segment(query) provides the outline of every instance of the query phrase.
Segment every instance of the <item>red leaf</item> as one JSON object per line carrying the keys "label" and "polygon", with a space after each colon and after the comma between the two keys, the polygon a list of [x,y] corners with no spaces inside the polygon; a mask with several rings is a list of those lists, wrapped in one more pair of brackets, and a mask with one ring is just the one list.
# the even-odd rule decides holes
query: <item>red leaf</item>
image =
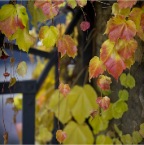
{"label": "red leaf", "polygon": [[65,97],[68,93],[69,95],[70,89],[70,88],[68,84],[63,84],[62,82],[59,86],[59,90]]}
{"label": "red leaf", "polygon": [[130,20],[125,20],[125,18],[121,16],[117,16],[112,18],[108,21],[107,26],[107,28],[105,32],[107,34],[108,34],[110,40],[115,41],[116,41],[121,38],[122,39],[130,40],[131,39],[136,35],[136,26],[134,22]]}
{"label": "red leaf", "polygon": [[90,27],[90,23],[87,21],[83,21],[82,23],[81,21],[80,27],[82,31],[85,31],[89,29]]}
{"label": "red leaf", "polygon": [[4,49],[1,49],[0,52],[0,59],[4,60],[8,58],[9,56]]}
{"label": "red leaf", "polygon": [[5,77],[9,77],[10,75],[10,73],[6,72],[2,75]]}
{"label": "red leaf", "polygon": [[103,62],[105,65],[108,72],[116,79],[118,79],[118,78],[123,71],[126,67],[126,66],[123,59],[118,53],[115,47],[115,43],[110,41],[111,40],[106,40],[102,45],[102,47],[100,51],[100,57]]}
{"label": "red leaf", "polygon": [[102,61],[100,60],[99,59],[97,56],[95,56],[90,60],[89,67],[89,79],[94,78],[101,74],[105,71],[105,66],[104,66]]}
{"label": "red leaf", "polygon": [[61,130],[57,130],[56,134],[56,138],[59,143],[63,143],[63,142],[66,138],[67,136],[65,132]]}
{"label": "red leaf", "polygon": [[103,75],[100,75],[97,81],[97,85],[101,88],[99,89],[106,90],[110,90],[110,84],[112,83],[111,78]]}
{"label": "red leaf", "polygon": [[132,8],[134,4],[135,5],[137,1],[138,0],[117,0],[118,3],[120,8]]}
{"label": "red leaf", "polygon": [[100,107],[101,108],[105,110],[107,110],[109,108],[110,104],[110,98],[106,96],[104,97],[98,97],[96,101],[99,105]]}
{"label": "red leaf", "polygon": [[74,58],[77,54],[77,49],[76,44],[72,38],[70,37],[72,36],[66,35],[62,36],[64,37],[60,37],[57,43],[58,51],[59,52],[61,53],[61,57],[63,57],[67,52],[67,54],[69,57],[73,57]]}

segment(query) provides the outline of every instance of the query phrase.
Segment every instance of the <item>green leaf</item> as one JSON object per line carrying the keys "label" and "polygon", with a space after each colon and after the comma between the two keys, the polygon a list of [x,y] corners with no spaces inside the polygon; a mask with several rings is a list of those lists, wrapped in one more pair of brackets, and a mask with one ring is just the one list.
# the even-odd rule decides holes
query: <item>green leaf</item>
{"label": "green leaf", "polygon": [[109,145],[107,144],[112,145],[113,145],[113,143],[112,139],[108,136],[102,135],[98,135],[100,136],[97,136],[96,140],[96,144],[103,144],[101,145],[105,144]]}
{"label": "green leaf", "polygon": [[93,110],[97,110],[98,108],[98,103],[97,105],[96,100],[97,96],[95,91],[90,85],[86,85],[83,87],[75,86],[71,91],[68,96],[69,98],[69,103],[71,110],[72,115],[79,124],[80,122],[80,124],[84,122],[86,118],[90,116],[90,112]]}
{"label": "green leaf", "polygon": [[120,79],[121,85],[125,86],[127,89],[129,87],[131,90],[134,86],[135,88],[135,80],[133,76],[131,74],[130,76],[130,72],[127,76],[124,72],[120,77]]}
{"label": "green leaf", "polygon": [[140,126],[140,130],[139,131],[140,135],[144,138],[144,124],[143,122]]}
{"label": "green leaf", "polygon": [[16,14],[16,10],[14,6],[15,5],[10,4],[6,4],[2,6],[0,10],[0,21],[2,21],[6,19],[12,15],[15,15]]}
{"label": "green leaf", "polygon": [[132,144],[132,136],[131,138],[130,134],[125,134],[127,135],[122,135],[121,138],[122,143],[123,141],[123,144]]}
{"label": "green leaf", "polygon": [[90,117],[89,122],[89,124],[92,126],[94,134],[98,134],[99,132],[104,130],[107,129],[109,121],[102,118],[101,116],[97,115],[96,115],[92,121]]}
{"label": "green leaf", "polygon": [[114,145],[122,145],[121,141],[117,138],[114,138],[113,141]]}
{"label": "green leaf", "polygon": [[55,45],[59,35],[59,31],[56,27],[52,26],[48,27],[49,26],[45,26],[41,27],[41,28],[39,32],[39,37],[41,40],[44,46],[46,46],[48,48],[53,47]]}
{"label": "green leaf", "polygon": [[94,138],[92,133],[89,127],[87,126],[89,125],[83,124],[82,125],[75,123],[77,122],[71,121],[66,125],[66,127],[64,129],[65,133],[66,131],[67,136],[65,140],[64,139],[64,144],[93,144],[94,142]]}
{"label": "green leaf", "polygon": [[133,76],[129,74],[127,76],[127,85],[131,90],[134,86],[135,88],[135,80]]}
{"label": "green leaf", "polygon": [[69,97],[67,97],[69,96],[65,97],[61,94],[60,94],[58,90],[56,91],[55,91],[51,97],[50,101],[48,105],[48,109],[49,109],[54,112],[57,118],[64,124],[68,122],[72,117],[71,113],[70,112],[70,108],[68,103],[69,101]]}
{"label": "green leaf", "polygon": [[137,144],[141,142],[142,141],[142,137],[138,131],[134,131],[132,134],[132,136],[133,144]]}
{"label": "green leaf", "polygon": [[120,100],[120,101],[115,102],[112,107],[112,113],[114,118],[117,119],[121,118],[124,113],[125,112],[129,109],[128,108],[127,104],[123,101]]}
{"label": "green leaf", "polygon": [[118,128],[116,124],[114,124],[114,128],[116,132],[119,136],[120,138],[122,135],[122,131]]}
{"label": "green leaf", "polygon": [[17,4],[16,5],[16,9],[18,18],[22,21],[22,23],[26,28],[28,24],[28,15],[26,11],[26,8],[24,6]]}
{"label": "green leaf", "polygon": [[16,82],[16,78],[15,77],[11,77],[10,80],[8,88],[12,87]]}
{"label": "green leaf", "polygon": [[77,6],[77,4],[76,0],[66,0],[66,2],[68,5],[69,6],[73,9]]}
{"label": "green leaf", "polygon": [[119,97],[121,101],[127,101],[129,96],[129,95],[128,91],[124,89],[125,90],[120,90],[118,94]]}
{"label": "green leaf", "polygon": [[110,104],[109,108],[106,110],[102,110],[101,114],[102,112],[102,118],[105,120],[111,120],[113,118],[112,111],[112,104]]}

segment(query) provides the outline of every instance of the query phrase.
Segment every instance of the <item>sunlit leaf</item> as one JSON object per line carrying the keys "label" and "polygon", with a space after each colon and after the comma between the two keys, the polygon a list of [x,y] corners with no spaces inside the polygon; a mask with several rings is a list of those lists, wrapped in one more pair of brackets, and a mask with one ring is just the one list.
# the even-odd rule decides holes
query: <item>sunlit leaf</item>
{"label": "sunlit leaf", "polygon": [[16,82],[16,78],[15,77],[11,77],[10,80],[8,88],[9,86],[9,88],[13,86]]}
{"label": "sunlit leaf", "polygon": [[124,89],[125,90],[120,90],[118,94],[118,95],[120,99],[120,100],[125,101],[127,101],[129,96],[129,95],[128,91]]}
{"label": "sunlit leaf", "polygon": [[130,8],[125,8],[123,9],[119,8],[119,7],[118,3],[114,3],[112,6],[112,14],[117,15],[121,15],[125,17],[127,17],[128,16],[130,12]]}
{"label": "sunlit leaf", "polygon": [[99,105],[100,107],[101,108],[105,110],[107,110],[109,108],[110,102],[110,98],[106,96],[104,97],[98,97],[96,101]]}
{"label": "sunlit leaf", "polygon": [[117,138],[114,138],[113,141],[114,144],[117,145],[122,145],[121,141]]}
{"label": "sunlit leaf", "polygon": [[142,137],[138,131],[134,131],[132,134],[132,138],[133,144],[137,144],[141,142],[142,141]]}
{"label": "sunlit leaf", "polygon": [[106,144],[109,145],[107,144],[112,145],[113,145],[113,143],[112,139],[108,136],[102,135],[98,135],[100,136],[97,136],[96,140],[96,144],[101,144],[101,145]]}
{"label": "sunlit leaf", "polygon": [[63,35],[63,36],[59,38],[57,43],[58,51],[59,52],[61,53],[61,57],[63,57],[66,53],[69,57],[73,57],[74,58],[77,54],[77,47],[75,42],[71,37],[70,35]]}
{"label": "sunlit leaf", "polygon": [[69,6],[74,9],[77,5],[77,4],[76,0],[66,0],[66,2],[68,5]]}
{"label": "sunlit leaf", "polygon": [[93,120],[92,121],[90,117],[89,122],[89,124],[92,126],[94,134],[97,134],[101,131],[105,130],[108,126],[109,121],[107,120],[106,120],[100,116],[98,115],[97,114]]}
{"label": "sunlit leaf", "polygon": [[41,28],[39,32],[39,37],[43,44],[43,45],[47,47],[47,48],[52,47],[56,44],[57,38],[58,40],[59,31],[56,27],[52,26],[48,27],[49,26],[45,26],[41,27]]}
{"label": "sunlit leaf", "polygon": [[70,92],[70,88],[68,84],[66,84],[60,83],[59,88],[60,93],[61,93],[65,96],[67,96],[69,93]]}
{"label": "sunlit leaf", "polygon": [[123,101],[120,100],[114,103],[113,104],[112,109],[112,113],[114,118],[117,119],[121,118],[125,111],[126,112],[128,109],[128,105]]}
{"label": "sunlit leaf", "polygon": [[61,130],[57,130],[56,134],[56,138],[59,143],[63,143],[67,136],[66,132],[65,132]]}
{"label": "sunlit leaf", "polygon": [[117,0],[118,4],[120,8],[132,8],[134,4],[135,5],[137,1],[138,0]]}
{"label": "sunlit leaf", "polygon": [[131,40],[136,34],[136,27],[135,23],[131,20],[125,20],[125,18],[119,15],[118,16],[111,18],[107,23],[107,27],[105,33],[108,34],[109,39],[116,42],[119,39]]}
{"label": "sunlit leaf", "polygon": [[90,27],[90,23],[87,21],[82,21],[80,25],[81,30],[84,31],[88,30]]}
{"label": "sunlit leaf", "polygon": [[102,45],[102,47],[100,51],[100,57],[102,61],[105,65],[108,72],[116,79],[118,79],[118,78],[123,71],[126,67],[125,63],[124,63],[123,59],[118,53],[116,50],[115,45],[115,43],[111,41],[109,39],[105,41]]}
{"label": "sunlit leaf", "polygon": [[110,104],[109,108],[106,110],[101,110],[101,115],[104,120],[111,120],[113,118],[112,113],[112,104]]}
{"label": "sunlit leaf", "polygon": [[100,75],[98,78],[97,83],[98,87],[103,90],[110,90],[110,84],[112,83],[111,78],[104,75]]}
{"label": "sunlit leaf", "polygon": [[87,4],[87,0],[76,0],[78,5],[78,6],[83,7]]}
{"label": "sunlit leaf", "polygon": [[122,135],[121,138],[122,143],[125,144],[132,144],[132,136],[131,138],[130,134],[125,134],[127,135]]}
{"label": "sunlit leaf", "polygon": [[99,59],[97,56],[95,56],[90,60],[89,67],[89,79],[94,78],[103,73],[105,69],[105,66],[104,66],[102,61],[100,60]]}
{"label": "sunlit leaf", "polygon": [[22,110],[22,95],[20,93],[18,96],[17,94],[14,98],[14,104],[13,102],[14,107],[18,108],[16,109],[18,110]]}
{"label": "sunlit leaf", "polygon": [[93,144],[94,140],[93,135],[90,129],[87,124],[82,124],[82,125],[75,123],[77,122],[72,121],[68,123],[64,129],[65,133],[66,131],[67,136],[64,142],[64,144]]}
{"label": "sunlit leaf", "polygon": [[26,75],[27,71],[27,65],[25,61],[21,61],[18,65],[16,71],[20,77],[21,76],[24,77]]}

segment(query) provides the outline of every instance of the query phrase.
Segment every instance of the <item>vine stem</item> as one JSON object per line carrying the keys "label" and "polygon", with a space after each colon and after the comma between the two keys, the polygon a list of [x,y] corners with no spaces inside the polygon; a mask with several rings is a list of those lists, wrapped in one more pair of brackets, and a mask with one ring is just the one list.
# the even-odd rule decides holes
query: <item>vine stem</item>
{"label": "vine stem", "polygon": [[2,97],[2,120],[5,132],[7,132],[6,129],[6,127],[4,119],[4,107],[3,103],[4,105],[3,99],[3,95]]}

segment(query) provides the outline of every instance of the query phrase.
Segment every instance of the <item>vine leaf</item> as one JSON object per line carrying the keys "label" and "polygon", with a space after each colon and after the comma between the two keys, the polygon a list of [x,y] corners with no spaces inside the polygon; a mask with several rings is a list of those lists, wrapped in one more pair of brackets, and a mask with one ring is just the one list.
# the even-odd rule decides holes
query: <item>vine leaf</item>
{"label": "vine leaf", "polygon": [[27,65],[25,61],[21,61],[18,65],[16,71],[20,77],[21,76],[24,77],[26,75],[27,71]]}
{"label": "vine leaf", "polygon": [[66,138],[67,137],[66,132],[65,132],[61,130],[57,130],[56,134],[56,138],[57,140],[60,144],[63,143]]}
{"label": "vine leaf", "polygon": [[133,144],[137,144],[141,142],[143,138],[142,137],[138,131],[134,131],[132,134],[132,138]]}
{"label": "vine leaf", "polygon": [[16,95],[14,98],[14,102],[13,103],[14,107],[18,110],[22,110],[22,100],[23,102],[22,95],[20,94]]}
{"label": "vine leaf", "polygon": [[104,75],[100,75],[97,80],[97,84],[100,89],[103,90],[110,90],[110,84],[112,83],[111,78]]}
{"label": "vine leaf", "polygon": [[63,35],[63,36],[59,38],[57,43],[58,51],[59,52],[61,53],[61,57],[63,57],[66,53],[69,57],[73,57],[74,58],[77,54],[77,47],[75,42],[71,37],[70,35]]}
{"label": "vine leaf", "polygon": [[132,138],[130,134],[125,134],[127,135],[122,135],[121,138],[122,143],[125,144],[132,144],[133,142],[132,143]]}
{"label": "vine leaf", "polygon": [[118,78],[123,71],[126,67],[125,63],[124,62],[122,57],[121,59],[121,57],[118,53],[115,48],[115,43],[110,41],[111,40],[106,40],[102,45],[102,47],[100,51],[100,57],[102,61],[105,65],[108,72],[116,79],[118,79]]}
{"label": "vine leaf", "polygon": [[118,94],[118,95],[120,99],[120,100],[125,101],[127,101],[129,96],[129,95],[128,91],[124,89],[125,90],[120,90]]}
{"label": "vine leaf", "polygon": [[69,94],[70,90],[70,88],[68,84],[66,84],[60,83],[59,88],[60,93],[62,93],[65,97]]}
{"label": "vine leaf", "polygon": [[137,1],[138,0],[117,0],[118,4],[120,8],[132,8],[134,4],[135,5]]}
{"label": "vine leaf", "polygon": [[112,109],[112,113],[114,118],[117,119],[121,118],[124,112],[125,112],[129,109],[128,108],[127,104],[123,101],[120,100],[118,101],[114,103],[113,102]]}
{"label": "vine leaf", "polygon": [[77,5],[77,4],[76,0],[66,0],[67,5],[70,6],[73,10]]}
{"label": "vine leaf", "polygon": [[144,124],[143,122],[140,126],[140,130],[139,131],[140,135],[144,138]]}
{"label": "vine leaf", "polygon": [[108,136],[102,135],[98,135],[100,136],[97,136],[96,140],[96,144],[108,144],[113,145],[113,143],[112,139]]}
{"label": "vine leaf", "polygon": [[93,78],[98,77],[98,75],[102,74],[105,70],[105,66],[104,66],[102,61],[96,56],[95,56],[90,60],[89,67],[89,79]]}
{"label": "vine leaf", "polygon": [[5,105],[6,104],[13,104],[14,100],[14,99],[10,97],[11,98],[7,98],[6,101]]}
{"label": "vine leaf", "polygon": [[6,132],[3,134],[4,144],[8,144],[8,132]]}
{"label": "vine leaf", "polygon": [[130,14],[129,19],[133,21],[135,23],[137,31],[137,35],[144,41],[144,10],[143,12],[144,8],[143,6],[142,9],[138,8],[133,8]]}
{"label": "vine leaf", "polygon": [[11,77],[8,88],[12,87],[16,82],[16,78],[15,77]]}
{"label": "vine leaf", "polygon": [[9,56],[5,50],[4,49],[0,49],[0,59],[4,60],[8,58]]}
{"label": "vine leaf", "polygon": [[64,130],[67,134],[67,138],[64,140],[64,144],[93,144],[94,140],[93,135],[90,129],[87,124],[77,124],[76,122],[72,121],[70,121],[66,126],[64,129]]}
{"label": "vine leaf", "polygon": [[126,19],[122,16],[118,15],[110,19],[107,23],[107,27],[105,33],[106,34],[108,34],[109,39],[116,42],[119,39],[131,40],[136,34],[136,27],[135,23],[131,20],[124,20]]}
{"label": "vine leaf", "polygon": [[48,27],[49,26],[45,26],[41,27],[41,28],[39,32],[39,37],[45,47],[46,46],[48,48],[53,47],[56,43],[59,35],[59,31],[56,27],[52,26]]}
{"label": "vine leaf", "polygon": [[87,21],[83,21],[82,23],[81,21],[80,27],[82,31],[85,31],[89,29],[90,27],[90,23]]}
{"label": "vine leaf", "polygon": [[78,5],[78,6],[83,7],[87,4],[87,0],[76,0]]}
{"label": "vine leaf", "polygon": [[96,101],[98,105],[99,103],[100,108],[105,109],[103,110],[107,110],[109,108],[110,104],[110,98],[106,96],[104,97],[98,97]]}

